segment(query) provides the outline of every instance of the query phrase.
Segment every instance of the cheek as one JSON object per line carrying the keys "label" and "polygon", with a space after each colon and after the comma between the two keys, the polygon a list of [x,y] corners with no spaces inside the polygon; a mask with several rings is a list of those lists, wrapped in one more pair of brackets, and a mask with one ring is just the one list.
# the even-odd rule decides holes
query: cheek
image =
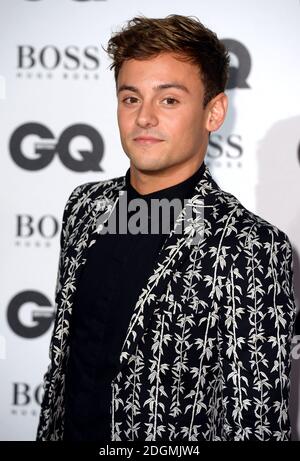
{"label": "cheek", "polygon": [[202,114],[196,113],[185,113],[185,116],[180,119],[174,119],[172,126],[172,142],[175,147],[178,146],[179,150],[182,150],[183,145],[186,152],[191,149],[198,148],[201,143],[202,143],[204,135],[203,119]]}
{"label": "cheek", "polygon": [[198,110],[194,109],[194,110],[191,109],[186,115],[182,124],[184,128],[185,132],[184,131],[183,135],[187,134],[190,136],[195,137],[199,136],[199,134],[203,132],[204,126],[204,114]]}
{"label": "cheek", "polygon": [[191,114],[192,113],[184,113],[179,116],[175,114],[169,118],[166,125],[169,132],[176,141],[180,143],[190,137],[192,131],[194,131],[194,127],[196,124],[195,120]]}
{"label": "cheek", "polygon": [[127,118],[123,115],[125,114],[120,111],[117,115],[118,124],[121,134],[123,134],[127,132],[128,130],[127,125],[128,127],[128,118]]}
{"label": "cheek", "polygon": [[134,124],[132,115],[127,112],[121,111],[123,110],[118,110],[117,115],[118,123],[120,130],[125,133],[132,130],[133,122]]}

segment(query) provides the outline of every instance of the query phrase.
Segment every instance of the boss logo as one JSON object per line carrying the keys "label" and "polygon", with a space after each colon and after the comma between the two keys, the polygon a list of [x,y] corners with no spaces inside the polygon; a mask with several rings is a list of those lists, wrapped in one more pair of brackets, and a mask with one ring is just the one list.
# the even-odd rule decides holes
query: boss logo
{"label": "boss logo", "polygon": [[243,152],[242,139],[240,135],[236,134],[231,134],[226,137],[215,133],[210,135],[209,144],[206,156],[207,163],[208,165],[213,162],[213,165],[218,166],[222,164],[225,160],[229,166],[235,166],[239,167],[243,164],[241,163]]}
{"label": "boss logo", "polygon": [[13,389],[12,401],[12,405],[16,407],[25,407],[29,405],[34,404],[41,405],[42,401],[43,393],[43,388],[42,384],[35,387],[30,386],[28,383],[20,382],[15,382],[17,383],[12,383]]}
{"label": "boss logo", "polygon": [[21,45],[17,47],[17,68],[20,70],[30,70],[38,66],[44,70],[50,70],[52,71],[58,68],[62,68],[63,70],[72,71],[82,69],[86,71],[95,71],[99,68],[100,62],[98,54],[98,50],[96,46],[88,46],[82,49],[77,46],[73,45],[68,46],[64,49],[60,49],[56,46],[52,45],[47,45],[41,48],[37,48],[30,45]]}
{"label": "boss logo", "polygon": [[29,214],[17,214],[16,217],[16,239],[15,243],[17,246],[24,245],[28,247],[32,245],[39,247],[43,244],[47,247],[49,247],[52,241],[57,235],[59,231],[59,222],[54,216],[50,215],[45,215],[37,218]]}
{"label": "boss logo", "polygon": [[59,226],[58,220],[54,216],[50,215],[44,215],[38,219],[34,219],[33,215],[26,214],[16,215],[16,237],[21,238],[26,238],[31,237],[38,234],[39,237],[47,239],[52,239],[57,235]]}

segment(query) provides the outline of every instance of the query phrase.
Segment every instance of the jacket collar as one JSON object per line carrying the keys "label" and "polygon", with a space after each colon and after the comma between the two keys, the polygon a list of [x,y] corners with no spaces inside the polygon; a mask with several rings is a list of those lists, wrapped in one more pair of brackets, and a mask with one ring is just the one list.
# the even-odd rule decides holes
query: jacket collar
{"label": "jacket collar", "polygon": [[165,198],[169,200],[176,198],[183,200],[191,197],[194,193],[195,187],[202,177],[205,170],[205,165],[203,161],[202,163],[198,168],[191,176],[184,180],[172,186],[167,187],[150,193],[145,194],[141,194],[132,186],[131,181],[131,170],[129,167],[125,176],[126,187],[128,194],[128,198],[141,198],[147,201],[154,199],[161,199]]}

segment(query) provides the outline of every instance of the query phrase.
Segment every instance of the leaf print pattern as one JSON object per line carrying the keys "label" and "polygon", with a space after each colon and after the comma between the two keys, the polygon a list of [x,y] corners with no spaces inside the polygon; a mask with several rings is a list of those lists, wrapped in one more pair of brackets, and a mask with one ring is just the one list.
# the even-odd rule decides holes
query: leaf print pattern
{"label": "leaf print pattern", "polygon": [[[135,305],[120,354],[119,370],[111,383],[111,440],[192,440],[290,440],[290,425],[288,415],[290,352],[295,316],[295,306],[292,282],[292,249],[287,236],[277,228],[244,208],[234,196],[221,190],[210,175],[206,166],[204,175],[196,186],[194,194],[177,218],[174,228],[167,237],[149,277]],[[125,185],[125,176],[106,181],[87,183],[76,188],[71,195],[64,210],[58,275],[55,293],[55,300],[57,311],[50,346],[50,364],[44,378],[44,394],[37,436],[37,440],[62,440],[64,428],[64,397],[65,373],[69,352],[69,328],[79,275],[86,260],[86,250],[99,236],[99,218],[108,219]],[[175,230],[187,218],[184,235],[177,235]]]}

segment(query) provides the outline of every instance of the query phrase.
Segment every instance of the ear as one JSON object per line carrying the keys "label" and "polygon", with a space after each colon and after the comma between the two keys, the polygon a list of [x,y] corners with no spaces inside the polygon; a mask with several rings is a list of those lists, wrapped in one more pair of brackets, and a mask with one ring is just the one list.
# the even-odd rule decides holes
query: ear
{"label": "ear", "polygon": [[228,99],[225,93],[223,91],[213,98],[208,104],[207,110],[206,129],[210,132],[215,131],[219,129],[223,123],[226,115],[228,104]]}

